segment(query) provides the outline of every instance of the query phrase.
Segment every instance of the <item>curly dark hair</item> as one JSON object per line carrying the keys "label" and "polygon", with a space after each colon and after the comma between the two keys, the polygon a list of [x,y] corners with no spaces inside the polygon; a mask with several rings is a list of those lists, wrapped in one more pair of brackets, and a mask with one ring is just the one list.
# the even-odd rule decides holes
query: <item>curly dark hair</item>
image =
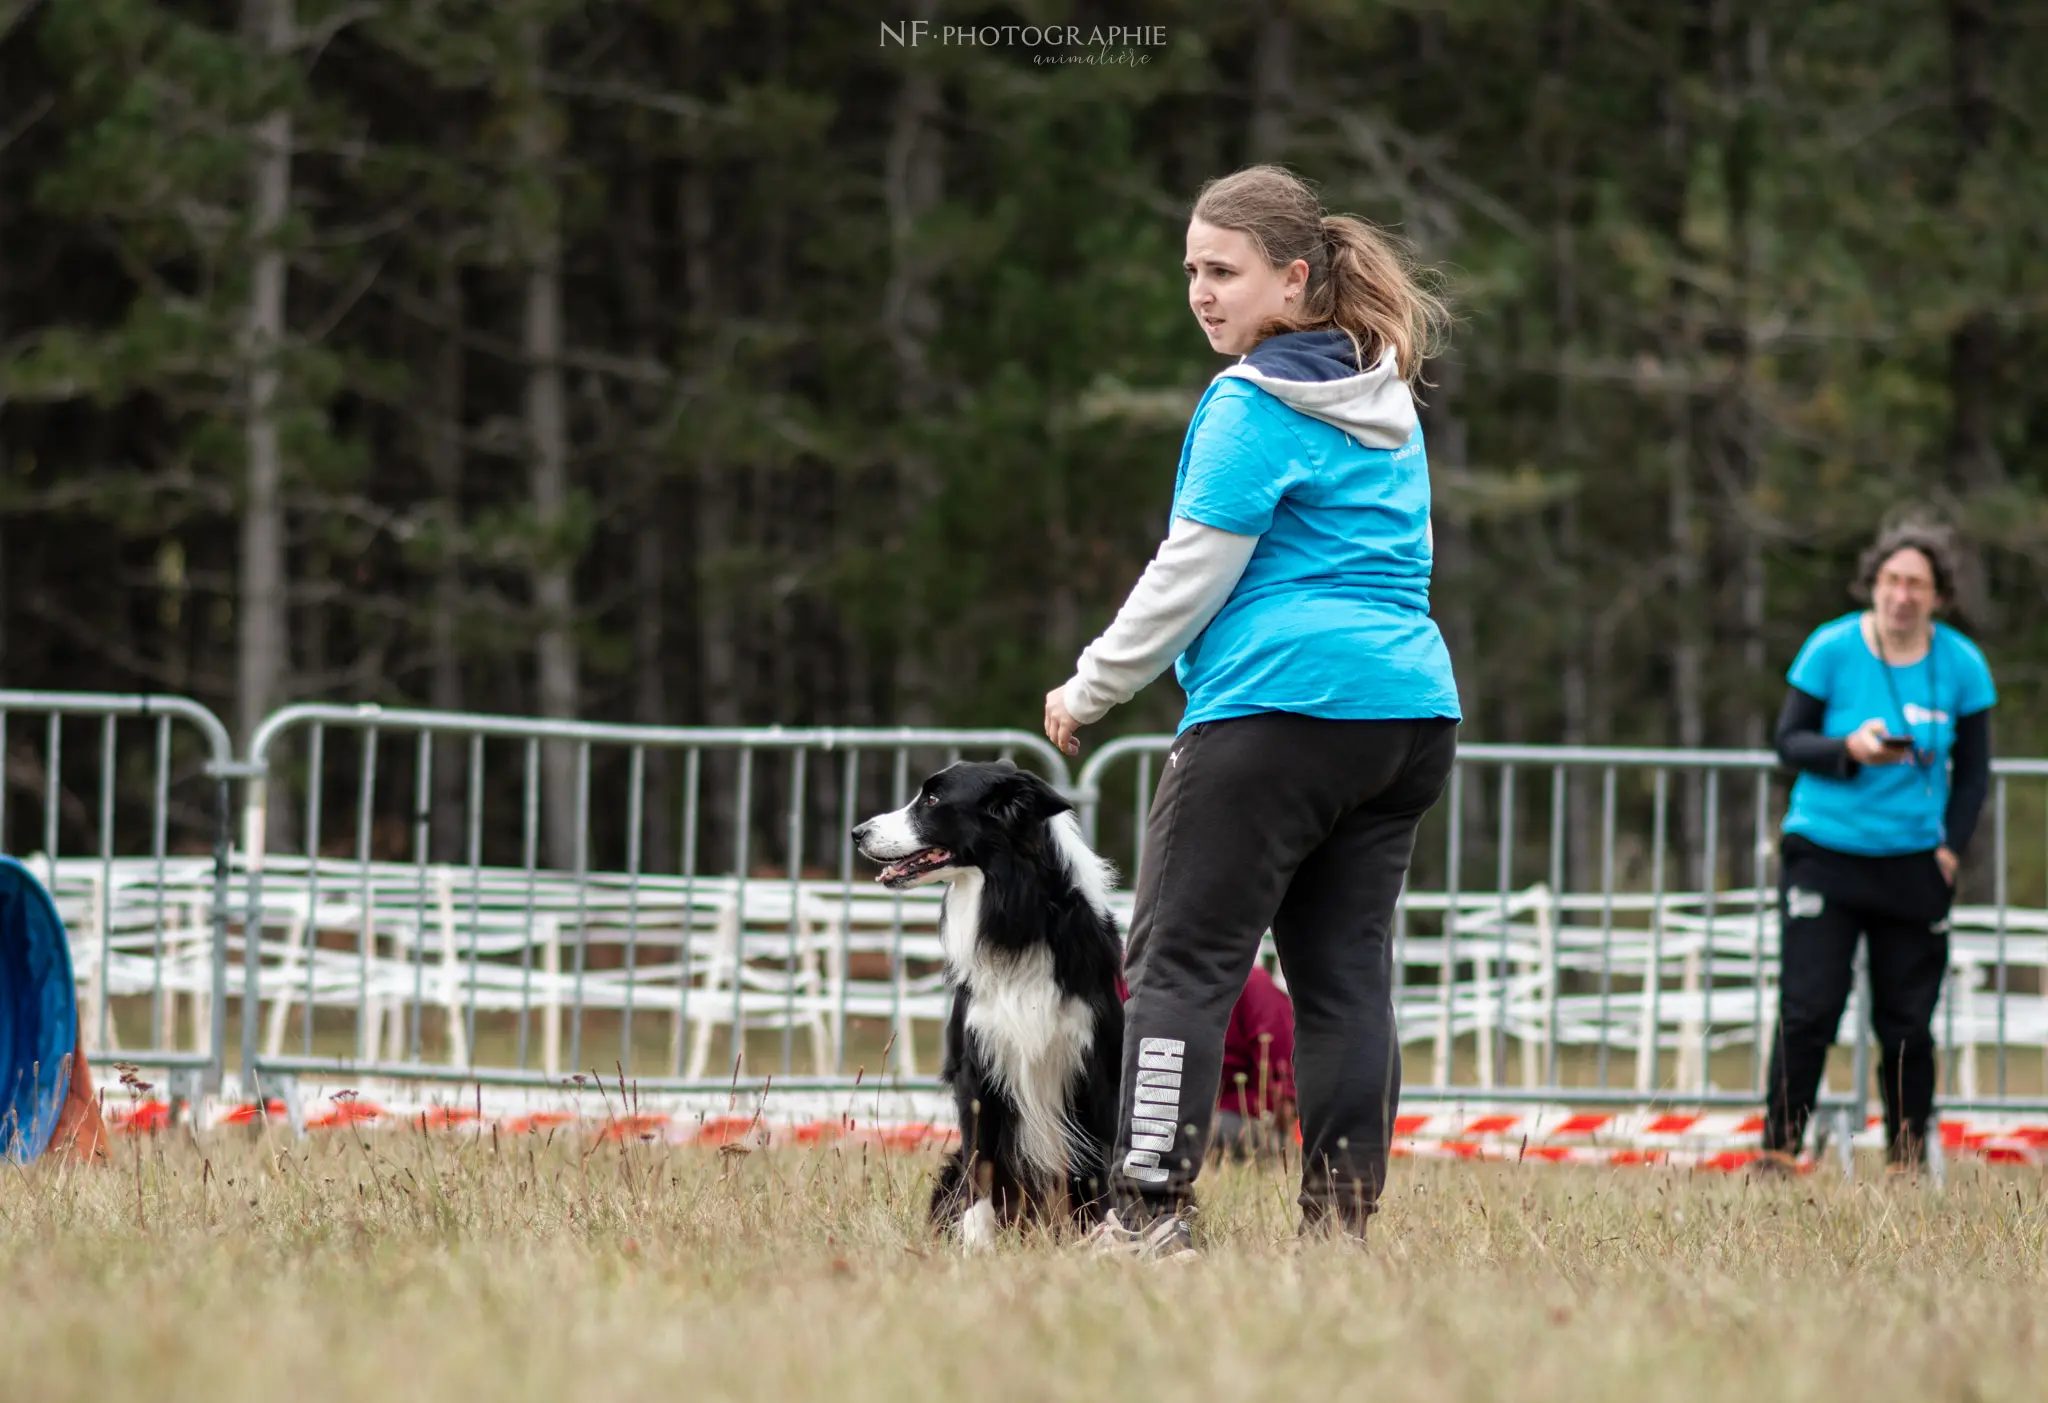
{"label": "curly dark hair", "polygon": [[1956,602],[1959,577],[1959,547],[1953,530],[1944,524],[1922,520],[1912,520],[1888,527],[1861,554],[1850,590],[1851,596],[1863,604],[1871,601],[1877,576],[1884,563],[1901,550],[1916,550],[1927,559],[1932,570],[1938,603],[1947,607]]}

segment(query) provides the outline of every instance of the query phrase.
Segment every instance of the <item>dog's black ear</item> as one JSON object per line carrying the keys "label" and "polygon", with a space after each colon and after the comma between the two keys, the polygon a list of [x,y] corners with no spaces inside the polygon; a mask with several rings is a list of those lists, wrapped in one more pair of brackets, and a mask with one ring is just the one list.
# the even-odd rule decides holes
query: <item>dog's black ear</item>
{"label": "dog's black ear", "polygon": [[1021,826],[1031,822],[1042,822],[1071,809],[1073,805],[1045,780],[1027,771],[1018,770],[997,780],[991,792],[990,810],[997,819],[1007,825]]}

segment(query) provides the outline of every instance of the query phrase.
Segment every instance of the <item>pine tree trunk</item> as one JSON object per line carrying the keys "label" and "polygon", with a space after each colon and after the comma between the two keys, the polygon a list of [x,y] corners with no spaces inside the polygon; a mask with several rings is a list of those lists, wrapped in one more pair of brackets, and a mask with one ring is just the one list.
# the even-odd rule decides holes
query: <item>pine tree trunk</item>
{"label": "pine tree trunk", "polygon": [[[695,663],[690,681],[695,693],[694,720],[717,727],[737,727],[742,715],[739,676],[740,631],[737,600],[728,569],[738,543],[740,473],[726,461],[724,444],[714,441],[697,445],[693,472],[686,486],[690,499],[688,546],[693,561],[692,592],[694,609]],[[693,151],[682,174],[677,197],[687,329],[692,340],[701,344],[714,330],[720,311],[715,211],[709,165]],[[724,752],[705,753],[699,780],[698,851],[692,859],[698,871],[715,870],[721,854],[732,852],[735,828],[734,769]]]}
{"label": "pine tree trunk", "polygon": [[1282,0],[1261,8],[1257,19],[1252,68],[1252,112],[1248,148],[1252,162],[1277,161],[1284,155],[1290,140],[1290,110],[1295,97],[1294,24]]}
{"label": "pine tree trunk", "polygon": [[[251,176],[252,288],[246,323],[245,494],[241,527],[237,628],[237,725],[245,744],[262,718],[282,700],[288,657],[283,467],[277,420],[279,358],[285,334],[287,259],[277,242],[290,208],[293,129],[290,112],[280,109],[266,114],[254,125]],[[281,60],[294,38],[294,0],[245,0],[243,20],[246,33],[264,56]]]}
{"label": "pine tree trunk", "polygon": [[[722,463],[719,448],[699,449],[694,496],[692,548],[696,566],[695,591],[698,646],[697,672],[701,719],[715,726],[731,726],[738,722],[736,617],[732,591],[721,577],[721,566],[732,550],[736,519],[733,478]],[[694,339],[710,335],[718,313],[714,210],[710,175],[703,163],[694,157],[682,175],[677,195],[687,324]]]}
{"label": "pine tree trunk", "polygon": [[[799,528],[799,511],[793,498],[795,468],[785,454],[756,454],[751,495],[753,554],[761,569],[748,593],[754,623],[746,635],[752,646],[744,677],[754,685],[749,713],[777,723],[793,714],[796,663],[791,587],[793,543]],[[790,173],[780,156],[769,167],[764,187],[776,193],[764,213],[759,251],[762,313],[771,324],[788,324],[800,318],[789,291],[792,262]],[[770,78],[778,83],[787,75],[787,17],[779,11],[771,27]],[[770,396],[789,391],[786,365],[780,357],[761,369],[761,387]],[[778,825],[762,835],[767,843],[779,843],[784,835]],[[779,785],[783,762],[780,758],[768,767]],[[753,849],[766,855],[766,845]]]}
{"label": "pine tree trunk", "polygon": [[[563,343],[559,196],[551,187],[529,215],[524,268],[523,349],[526,368],[524,403],[532,511],[540,546],[531,573],[532,598],[537,618],[537,689],[540,714],[551,719],[575,719],[579,710],[580,692],[572,566],[560,539],[568,504],[567,425],[561,366]],[[573,865],[576,849],[576,747],[557,742],[543,747],[543,829],[549,863],[561,869]],[[531,174],[552,183],[557,144],[551,125],[553,117],[540,94],[545,35],[535,24],[526,35],[531,88],[520,128],[521,156]]]}
{"label": "pine tree trunk", "polygon": [[[465,362],[462,338],[464,311],[460,267],[451,259],[436,278],[435,298],[440,317],[431,390],[432,418],[425,435],[424,456],[432,486],[442,545],[435,569],[429,629],[432,656],[429,680],[429,703],[436,711],[459,712],[463,707],[460,624],[463,587],[460,546],[463,461],[462,432]],[[455,737],[440,739],[435,748],[433,796],[433,847],[439,861],[458,861],[467,858],[465,838],[467,748]]]}
{"label": "pine tree trunk", "polygon": [[[2000,365],[1999,332],[1990,312],[1976,311],[1951,333],[1949,374],[1952,404],[1949,456],[1953,483],[1967,493],[1985,492],[2001,486],[2005,478],[1993,422]],[[1947,0],[1951,71],[1951,99],[1958,135],[1955,188],[1959,196],[1963,174],[1976,165],[1991,142],[1994,113],[1990,72],[1991,0]]]}
{"label": "pine tree trunk", "polygon": [[663,668],[665,660],[664,598],[668,547],[659,472],[644,455],[637,465],[635,498],[639,505],[639,518],[634,528],[633,603],[633,632],[635,665],[634,718],[643,725],[662,725],[669,719]]}
{"label": "pine tree trunk", "polygon": [[[1740,570],[1740,620],[1743,675],[1758,684],[1742,691],[1738,737],[1745,748],[1763,748],[1770,725],[1761,689],[1767,666],[1766,625],[1768,605],[1766,565],[1761,528],[1753,521],[1754,505],[1764,485],[1766,445],[1758,379],[1760,278],[1765,258],[1764,232],[1754,199],[1756,151],[1761,137],[1744,141],[1738,172],[1730,177],[1735,249],[1739,258],[1736,294],[1741,333],[1741,357],[1734,401],[1738,419],[1735,437],[1740,457],[1738,481],[1745,496],[1735,519],[1743,523]],[[1752,13],[1743,26],[1740,95],[1748,121],[1761,120],[1768,36],[1762,17]]]}
{"label": "pine tree trunk", "polygon": [[[1432,493],[1433,535],[1432,603],[1452,656],[1460,692],[1460,705],[1468,729],[1478,731],[1484,691],[1473,594],[1473,550],[1471,525],[1466,513],[1439,490]],[[1431,363],[1428,374],[1436,382],[1424,414],[1432,468],[1440,478],[1460,475],[1467,463],[1467,435],[1458,400],[1463,381],[1463,366],[1452,357]]]}
{"label": "pine tree trunk", "polygon": [[[1694,408],[1690,386],[1696,345],[1690,290],[1676,274],[1668,282],[1661,359],[1671,383],[1665,395],[1666,539],[1669,552],[1671,707],[1679,748],[1698,749],[1706,738],[1705,668],[1707,648],[1706,612],[1710,605],[1703,591],[1710,535],[1700,516],[1696,488]],[[1671,174],[1660,216],[1671,247],[1688,256],[1685,222],[1694,139],[1683,89],[1665,94],[1664,150]],[[1693,856],[1701,851],[1702,784],[1696,771],[1682,774],[1674,797],[1676,822],[1668,830],[1676,852]],[[1701,58],[1699,43],[1708,20],[1706,7],[1696,1],[1679,19],[1680,64],[1689,71]]]}
{"label": "pine tree trunk", "polygon": [[[1050,462],[1043,469],[1047,526],[1045,635],[1055,660],[1055,670],[1077,658],[1084,641],[1080,638],[1079,607],[1075,585],[1076,563],[1070,487],[1065,463]],[[1067,674],[1063,671],[1057,676],[1047,678],[1047,689],[1064,681]]]}
{"label": "pine tree trunk", "polygon": [[[1550,169],[1552,297],[1556,342],[1554,350],[1565,372],[1557,376],[1553,433],[1559,465],[1567,470],[1577,467],[1582,451],[1574,366],[1581,332],[1575,209],[1578,185],[1576,128],[1568,117],[1556,123],[1559,134]],[[1558,519],[1559,554],[1567,573],[1568,623],[1563,632],[1560,689],[1564,743],[1578,747],[1602,739],[1605,728],[1594,725],[1591,630],[1580,625],[1586,612],[1600,608],[1584,538],[1581,505],[1576,495],[1561,503]],[[1564,882],[1571,890],[1590,890],[1598,883],[1599,783],[1594,771],[1566,769]],[[1574,69],[1577,5],[1566,0],[1552,9],[1548,70],[1556,76],[1549,100],[1560,105],[1569,101],[1568,76]]]}
{"label": "pine tree trunk", "polygon": [[[1486,736],[1483,706],[1485,672],[1479,645],[1476,605],[1475,552],[1471,522],[1465,510],[1443,503],[1442,493],[1432,492],[1433,535],[1432,608],[1449,649],[1458,686],[1465,734],[1474,738]],[[1460,404],[1465,366],[1453,356],[1432,362],[1427,373],[1435,383],[1424,412],[1432,474],[1456,476],[1468,467],[1467,431]],[[1480,862],[1492,841],[1487,813],[1488,793],[1485,782],[1494,776],[1482,770],[1466,781],[1461,804],[1461,841],[1465,864]]]}
{"label": "pine tree trunk", "polygon": [[[669,652],[667,591],[672,550],[670,503],[664,468],[650,441],[651,428],[662,419],[661,391],[639,383],[628,391],[630,422],[625,431],[626,488],[633,511],[630,611],[633,658],[633,718],[642,725],[657,726],[672,723],[666,675]],[[653,261],[657,240],[652,166],[646,160],[634,160],[622,171],[624,216],[614,244],[619,279],[625,292],[624,332],[635,361],[656,364],[662,349],[658,332],[662,294]],[[669,862],[674,837],[670,753],[659,749],[646,752],[642,809],[643,865]]]}
{"label": "pine tree trunk", "polygon": [[[919,243],[923,223],[940,204],[943,177],[941,136],[936,126],[944,101],[937,77],[921,67],[905,74],[896,94],[883,177],[890,233],[891,267],[884,300],[883,329],[895,367],[900,425],[913,432],[937,399],[928,357],[929,343],[939,324],[939,309],[931,287],[935,269]],[[896,634],[903,640],[896,657],[896,719],[907,725],[930,724],[936,713],[930,658],[940,645],[934,634],[927,564],[909,551],[909,537],[939,497],[940,476],[921,449],[906,443],[899,453],[895,553],[902,582]],[[916,16],[929,20],[937,7],[925,0]]]}
{"label": "pine tree trunk", "polygon": [[[671,542],[668,530],[668,503],[661,472],[651,454],[639,451],[633,490],[639,513],[633,536],[633,582],[634,717],[640,724],[654,726],[672,724],[665,671],[668,660],[666,595]],[[648,752],[644,804],[646,841],[652,853],[669,854],[673,841],[671,768],[667,751]]]}
{"label": "pine tree trunk", "polygon": [[[286,331],[287,258],[278,242],[290,207],[293,124],[290,112],[281,108],[263,115],[252,129],[251,186],[251,290],[245,329],[246,387],[244,434],[247,461],[239,545],[239,575],[236,608],[236,721],[240,743],[246,748],[261,720],[285,699],[289,657],[284,470],[277,417],[281,374],[279,361]],[[244,35],[271,61],[282,61],[294,41],[295,0],[243,0]],[[295,845],[297,806],[273,799],[266,808],[266,845],[283,852]]]}
{"label": "pine tree trunk", "polygon": [[[1671,697],[1678,747],[1689,750],[1703,747],[1706,737],[1705,667],[1706,647],[1705,611],[1709,606],[1704,590],[1704,523],[1700,520],[1694,477],[1690,395],[1681,387],[1669,392],[1667,435],[1667,538],[1671,556]],[[1683,773],[1674,796],[1677,817],[1670,834],[1678,853],[1699,854],[1703,790],[1697,770]],[[1685,358],[1681,351],[1671,359],[1675,373]]]}

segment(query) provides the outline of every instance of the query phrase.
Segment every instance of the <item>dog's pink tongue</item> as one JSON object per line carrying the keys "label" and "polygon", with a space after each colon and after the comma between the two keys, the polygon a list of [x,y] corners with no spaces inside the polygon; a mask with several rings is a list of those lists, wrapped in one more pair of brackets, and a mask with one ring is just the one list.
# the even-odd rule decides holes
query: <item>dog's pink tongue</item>
{"label": "dog's pink tongue", "polygon": [[952,858],[950,852],[942,849],[933,849],[885,866],[877,876],[876,881],[885,883],[891,880],[911,875],[920,870],[941,865]]}

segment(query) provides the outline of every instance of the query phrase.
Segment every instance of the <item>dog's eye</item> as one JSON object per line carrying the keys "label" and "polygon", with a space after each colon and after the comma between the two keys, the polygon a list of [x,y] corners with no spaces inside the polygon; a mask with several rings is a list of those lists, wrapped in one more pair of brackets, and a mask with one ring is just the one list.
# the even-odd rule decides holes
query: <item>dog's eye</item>
{"label": "dog's eye", "polygon": [[922,804],[926,807],[934,807],[938,805],[939,800],[937,795],[933,794],[925,797]]}

